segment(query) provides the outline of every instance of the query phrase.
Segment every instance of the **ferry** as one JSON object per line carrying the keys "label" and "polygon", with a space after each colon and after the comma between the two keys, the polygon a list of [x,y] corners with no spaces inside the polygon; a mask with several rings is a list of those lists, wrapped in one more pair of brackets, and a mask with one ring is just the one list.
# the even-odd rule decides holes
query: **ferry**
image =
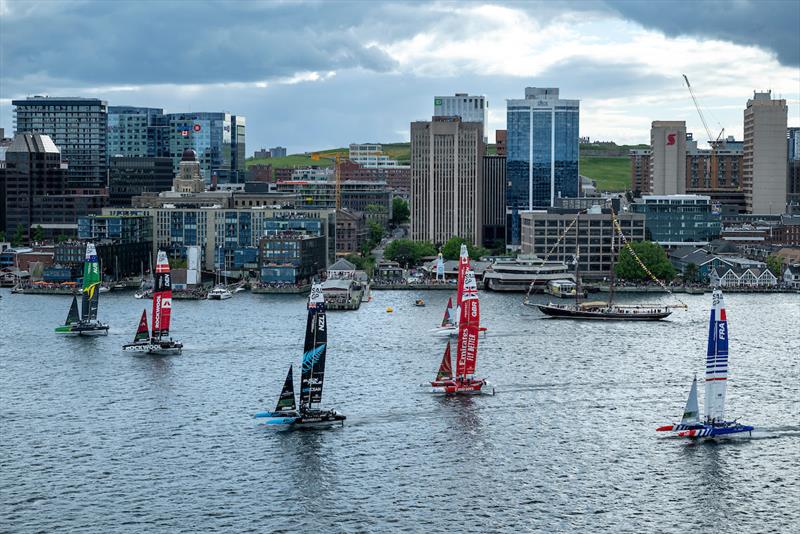
{"label": "ferry", "polygon": [[552,281],[569,281],[574,282],[574,276],[568,265],[559,261],[547,261],[535,256],[528,256],[522,255],[516,258],[498,259],[484,272],[483,278],[484,288],[496,291],[512,291],[525,292],[531,288],[533,292],[543,292],[548,283]]}
{"label": "ferry", "polygon": [[574,298],[577,294],[577,284],[571,280],[554,280],[547,283],[544,292],[552,296],[562,298]]}

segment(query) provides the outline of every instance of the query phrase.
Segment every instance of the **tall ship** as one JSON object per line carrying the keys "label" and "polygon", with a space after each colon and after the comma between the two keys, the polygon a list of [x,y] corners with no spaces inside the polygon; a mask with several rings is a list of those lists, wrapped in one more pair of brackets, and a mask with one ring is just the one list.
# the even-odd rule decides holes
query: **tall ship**
{"label": "tall ship", "polygon": [[109,325],[97,320],[100,294],[100,276],[99,261],[94,243],[88,243],[86,248],[81,296],[81,307],[79,312],[77,297],[74,295],[65,323],[55,329],[56,333],[69,336],[89,336],[108,335]]}
{"label": "tall ship", "polygon": [[459,308],[460,312],[457,336],[455,373],[451,360],[451,343],[449,339],[436,377],[430,384],[432,393],[449,395],[462,394],[494,394],[494,389],[485,379],[475,377],[480,328],[480,307],[474,273],[471,269],[467,269],[464,276],[462,298]]}
{"label": "tall ship", "polygon": [[172,294],[170,268],[166,252],[158,251],[154,280],[152,300],[152,332],[148,333],[146,309],[143,312],[133,342],[123,346],[123,351],[163,355],[178,354],[182,352],[183,344],[170,338],[170,325],[172,305]]}
{"label": "tall ship", "polygon": [[727,436],[746,433],[750,437],[755,427],[724,419],[729,357],[729,333],[723,295],[720,289],[714,289],[712,296],[712,306],[710,314],[705,367],[705,406],[703,418],[700,418],[696,376],[693,380],[681,422],[662,426],[655,430],[661,432],[676,432],[677,436],[694,439]]}
{"label": "tall ship", "polygon": [[327,326],[324,297],[321,284],[313,284],[309,298],[307,322],[301,371],[299,405],[296,401],[293,378],[293,367],[290,365],[275,411],[259,412],[254,417],[263,420],[259,425],[263,427],[289,430],[309,428],[327,428],[344,424],[346,417],[334,410],[323,409],[319,407],[322,400],[327,348]]}
{"label": "tall ship", "polygon": [[523,292],[532,290],[536,292],[543,292],[550,281],[573,281],[572,273],[567,265],[559,261],[548,261],[535,256],[521,255],[516,258],[498,259],[483,273],[483,288],[496,291]]}

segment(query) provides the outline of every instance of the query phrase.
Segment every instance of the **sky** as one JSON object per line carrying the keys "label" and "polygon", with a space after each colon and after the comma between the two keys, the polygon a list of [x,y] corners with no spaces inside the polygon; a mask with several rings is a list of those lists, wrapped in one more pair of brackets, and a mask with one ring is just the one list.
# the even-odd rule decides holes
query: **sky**
{"label": "sky", "polygon": [[113,105],[160,107],[166,112],[226,111],[246,117],[247,154],[260,147],[286,146],[290,153],[348,145],[355,142],[407,142],[411,121],[431,119],[434,96],[465,92],[489,97],[488,138],[493,142],[494,130],[506,127],[505,99],[524,98],[524,87],[559,87],[562,98],[581,99],[580,135],[620,143],[648,143],[651,120],[684,120],[700,142],[708,139],[681,75],[686,73],[704,111],[713,138],[722,130],[741,140],[744,106],[755,90],[769,90],[788,101],[790,125],[800,125],[800,2],[796,0],[706,0],[702,2],[617,0],[465,2],[193,1],[0,0],[0,127],[13,132],[12,99],[35,95],[98,97]]}

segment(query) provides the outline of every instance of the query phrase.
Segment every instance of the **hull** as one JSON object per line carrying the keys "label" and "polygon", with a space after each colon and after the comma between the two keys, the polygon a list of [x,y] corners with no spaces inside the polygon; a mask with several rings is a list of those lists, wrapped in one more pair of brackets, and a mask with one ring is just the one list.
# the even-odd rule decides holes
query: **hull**
{"label": "hull", "polygon": [[134,343],[123,345],[123,351],[130,352],[143,353],[157,355],[170,355],[181,354],[183,345],[179,342],[171,341],[154,342],[146,341],[148,342]]}
{"label": "hull", "polygon": [[700,428],[682,431],[678,432],[677,436],[693,439],[708,438],[712,438],[746,433],[750,437],[755,427],[747,425],[742,425],[737,423],[729,426],[704,425]]}
{"label": "hull", "polygon": [[106,324],[97,322],[95,323],[75,323],[70,325],[66,325],[58,327],[54,330],[58,334],[68,336],[82,336],[89,337],[107,335],[110,327]]}
{"label": "hull", "polygon": [[535,305],[541,312],[550,317],[556,318],[575,319],[606,320],[639,321],[654,321],[663,319],[671,315],[672,311],[664,309],[641,310],[633,309],[604,308],[588,309],[583,309],[573,306],[561,306],[549,304],[545,305]]}
{"label": "hull", "polygon": [[484,379],[469,379],[463,381],[455,380],[432,381],[430,384],[430,393],[441,395],[478,395],[482,394],[495,395],[495,389],[489,382]]}
{"label": "hull", "polygon": [[433,335],[439,337],[453,337],[457,336],[458,332],[458,328],[455,326],[450,326],[446,327],[441,327],[430,330]]}
{"label": "hull", "polygon": [[338,413],[334,410],[313,410],[301,414],[297,412],[288,412],[284,413],[272,412],[260,412],[253,417],[263,420],[257,424],[258,427],[279,430],[323,429],[338,426],[343,426],[347,416]]}
{"label": "hull", "polygon": [[215,294],[209,293],[207,297],[208,300],[224,300],[232,298],[232,294],[228,293],[221,293]]}

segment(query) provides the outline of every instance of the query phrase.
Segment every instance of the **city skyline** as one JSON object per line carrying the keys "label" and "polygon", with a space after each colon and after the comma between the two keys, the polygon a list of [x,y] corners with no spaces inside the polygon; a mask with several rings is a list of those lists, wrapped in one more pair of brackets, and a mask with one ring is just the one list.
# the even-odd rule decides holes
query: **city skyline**
{"label": "city skyline", "polygon": [[624,143],[647,143],[652,120],[684,120],[703,146],[706,136],[680,74],[688,74],[715,135],[724,126],[727,134],[742,138],[744,107],[754,90],[770,90],[789,104],[789,125],[800,124],[800,39],[795,29],[800,10],[796,2],[706,2],[700,5],[670,4],[669,12],[647,8],[648,2],[598,2],[499,4],[315,3],[225,3],[225,9],[215,2],[194,5],[189,13],[180,2],[141,5],[133,2],[67,4],[5,0],[0,3],[0,50],[3,72],[0,94],[0,126],[13,133],[12,99],[35,95],[96,97],[113,106],[163,107],[166,113],[225,111],[247,117],[248,155],[261,146],[287,146],[290,153],[362,142],[408,142],[410,122],[431,118],[435,96],[461,92],[488,97],[489,105],[487,136],[492,143],[495,129],[506,128],[506,99],[514,99],[525,86],[560,87],[563,93],[581,101],[581,136]]}

